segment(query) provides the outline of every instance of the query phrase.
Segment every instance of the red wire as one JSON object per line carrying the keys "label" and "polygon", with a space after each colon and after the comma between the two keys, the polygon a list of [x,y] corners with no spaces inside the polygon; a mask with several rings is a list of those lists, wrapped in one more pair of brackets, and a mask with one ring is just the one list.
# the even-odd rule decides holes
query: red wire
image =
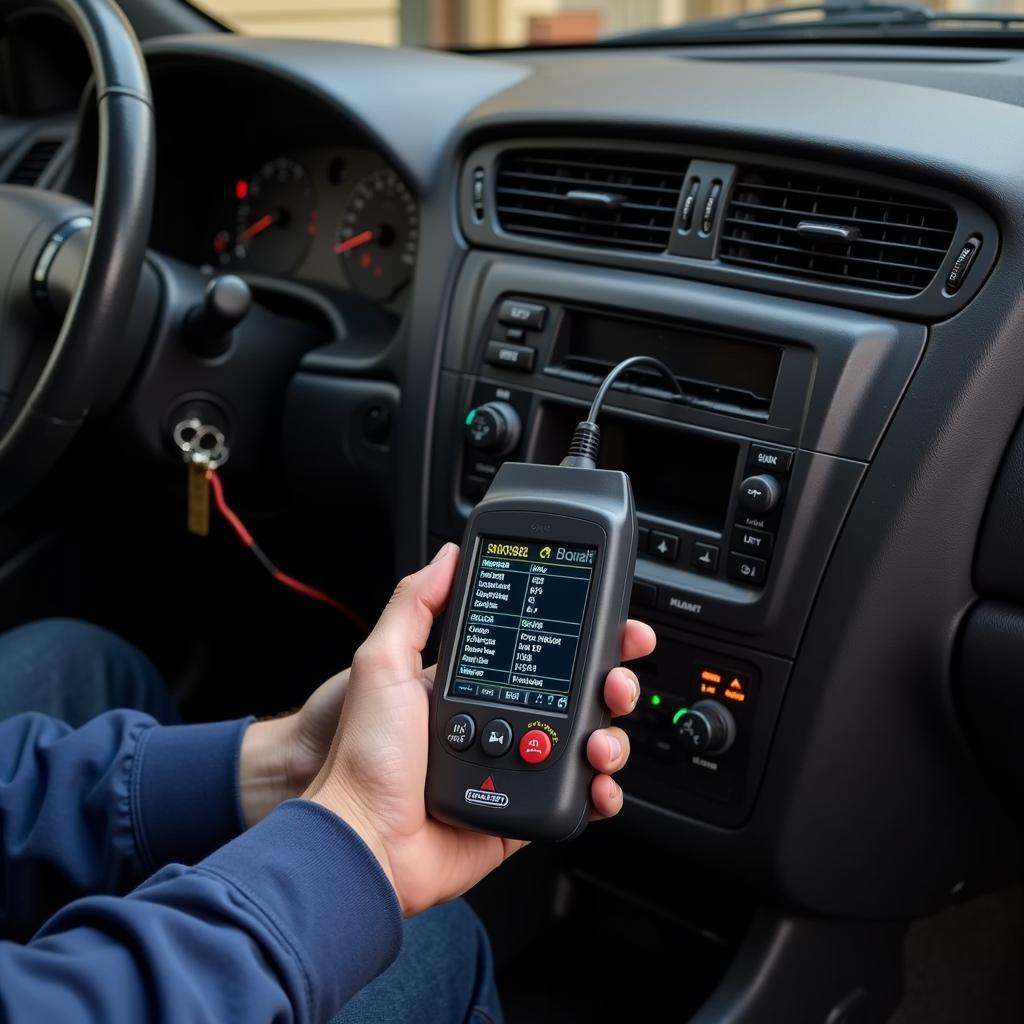
{"label": "red wire", "polygon": [[230,508],[226,502],[222,483],[216,471],[212,468],[207,470],[207,478],[213,491],[216,506],[221,514],[231,526],[246,547],[253,547],[254,539],[239,518]]}
{"label": "red wire", "polygon": [[215,504],[219,512],[232,528],[244,545],[252,551],[276,581],[295,591],[331,607],[350,620],[364,636],[369,634],[370,627],[366,620],[354,609],[326,593],[299,580],[285,573],[276,567],[264,553],[236,513],[228,506],[221,481],[216,471],[212,468],[207,470],[207,477],[213,492]]}

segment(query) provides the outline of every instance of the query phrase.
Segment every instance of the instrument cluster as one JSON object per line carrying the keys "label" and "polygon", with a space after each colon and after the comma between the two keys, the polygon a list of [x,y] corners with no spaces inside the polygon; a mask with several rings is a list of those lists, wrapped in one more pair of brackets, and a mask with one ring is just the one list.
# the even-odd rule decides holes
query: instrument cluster
{"label": "instrument cluster", "polygon": [[262,161],[231,167],[229,161],[211,187],[219,193],[207,206],[211,218],[201,239],[194,239],[193,258],[210,268],[245,274],[291,277],[342,288],[370,302],[397,311],[401,306],[415,267],[419,227],[418,203],[400,175],[371,150],[356,148],[316,147],[275,155]]}

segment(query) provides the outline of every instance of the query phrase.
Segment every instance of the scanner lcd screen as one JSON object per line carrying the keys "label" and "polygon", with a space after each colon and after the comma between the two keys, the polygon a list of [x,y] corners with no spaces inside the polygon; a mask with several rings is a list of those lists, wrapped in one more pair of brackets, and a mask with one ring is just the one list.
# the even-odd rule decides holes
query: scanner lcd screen
{"label": "scanner lcd screen", "polygon": [[461,624],[457,658],[447,696],[566,714],[569,705],[571,685],[597,557],[596,546],[542,541],[484,537],[479,542],[465,613]]}

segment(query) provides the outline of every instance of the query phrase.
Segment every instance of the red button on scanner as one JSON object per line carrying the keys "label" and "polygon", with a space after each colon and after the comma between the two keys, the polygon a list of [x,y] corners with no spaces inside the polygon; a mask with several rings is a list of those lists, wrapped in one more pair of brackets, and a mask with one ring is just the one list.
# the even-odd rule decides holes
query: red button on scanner
{"label": "red button on scanner", "polygon": [[519,753],[521,758],[528,763],[537,764],[546,760],[551,753],[552,741],[545,731],[534,729],[526,732],[522,737],[519,744]]}

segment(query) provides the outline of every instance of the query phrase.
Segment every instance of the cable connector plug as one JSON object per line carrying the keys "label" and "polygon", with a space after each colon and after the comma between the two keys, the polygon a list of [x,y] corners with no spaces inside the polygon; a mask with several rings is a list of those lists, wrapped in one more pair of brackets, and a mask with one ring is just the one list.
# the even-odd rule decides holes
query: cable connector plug
{"label": "cable connector plug", "polygon": [[678,380],[666,365],[653,357],[635,356],[624,360],[609,371],[597,390],[586,419],[577,424],[566,456],[559,465],[563,467],[587,469],[595,469],[600,446],[600,430],[596,422],[605,399],[611,387],[621,375],[637,366],[646,366],[654,369],[662,376],[676,395],[682,399],[683,392]]}
{"label": "cable connector plug", "polygon": [[590,419],[579,422],[575,428],[573,435],[566,457],[559,464],[564,467],[588,469],[595,469],[600,446],[601,431],[598,425]]}

